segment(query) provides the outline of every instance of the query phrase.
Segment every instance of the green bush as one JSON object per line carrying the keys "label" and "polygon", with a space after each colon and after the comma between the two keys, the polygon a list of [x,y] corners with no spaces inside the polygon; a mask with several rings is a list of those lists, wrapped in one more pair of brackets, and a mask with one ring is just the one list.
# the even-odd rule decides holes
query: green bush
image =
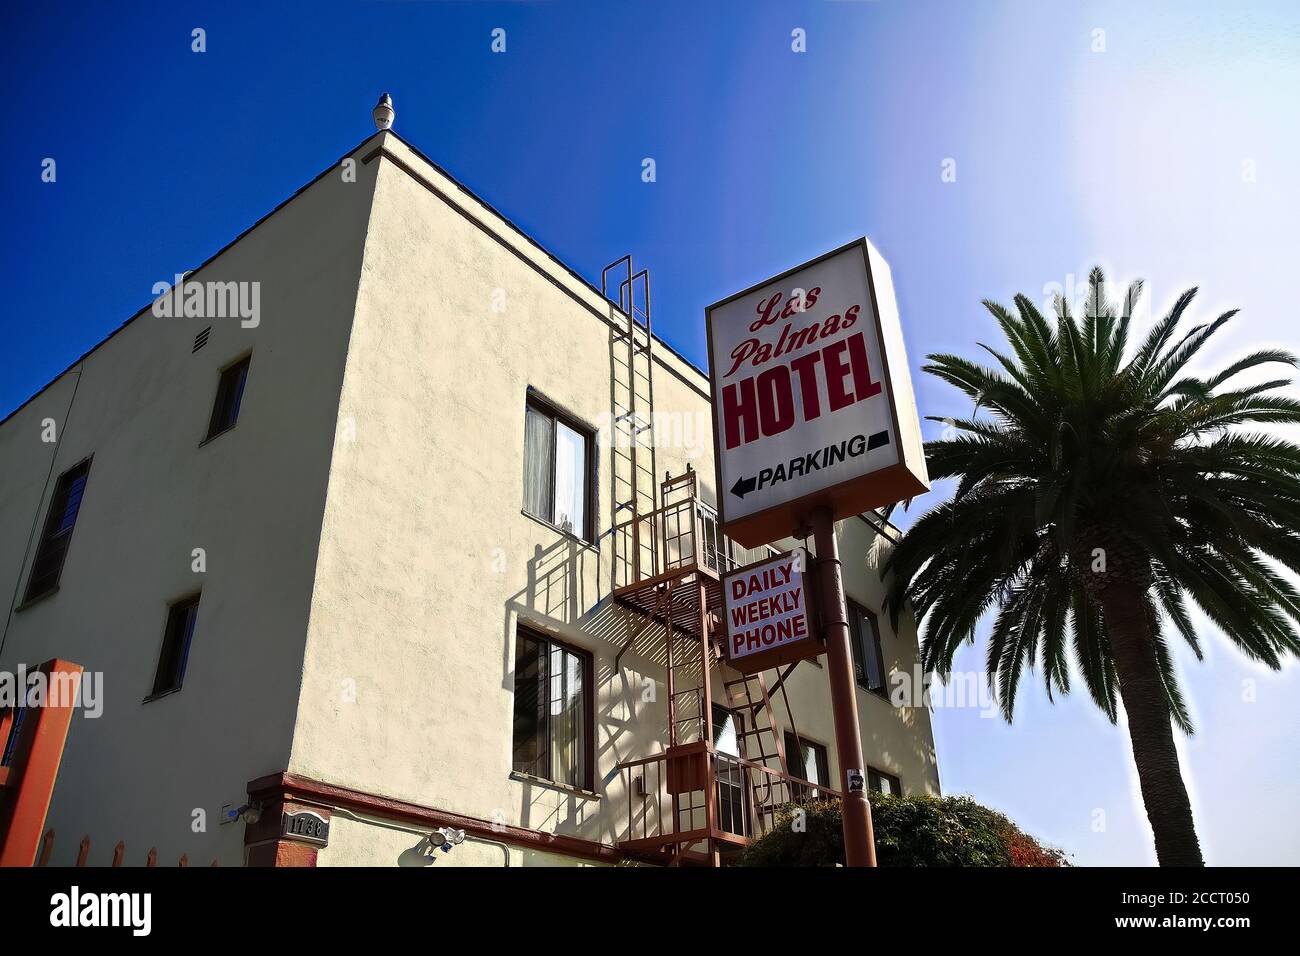
{"label": "green bush", "polygon": [[[1068,861],[1062,851],[1044,846],[1020,830],[1009,818],[966,797],[939,798],[926,796],[896,797],[870,793],[878,865],[883,866],[1068,866]],[[788,804],[778,808],[775,826],[747,848],[741,864],[747,866],[826,866],[844,862],[840,804],[836,801],[820,801],[802,805]]]}

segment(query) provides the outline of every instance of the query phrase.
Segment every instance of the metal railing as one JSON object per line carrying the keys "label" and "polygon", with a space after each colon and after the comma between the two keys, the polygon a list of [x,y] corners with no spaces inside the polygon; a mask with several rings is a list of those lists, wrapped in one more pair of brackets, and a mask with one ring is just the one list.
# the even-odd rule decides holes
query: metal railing
{"label": "metal railing", "polygon": [[615,588],[631,585],[663,573],[687,569],[703,569],[718,576],[779,553],[776,548],[768,545],[745,549],[722,533],[717,512],[691,493],[645,514],[631,516],[613,527]]}
{"label": "metal railing", "polygon": [[779,554],[778,549],[769,545],[763,545],[757,548],[744,548],[721,532],[718,515],[715,509],[701,501],[696,501],[695,505],[702,539],[702,550],[701,557],[705,566],[721,575],[733,570]]}
{"label": "metal railing", "polygon": [[[618,767],[628,805],[619,842],[637,844],[646,847],[688,843],[712,837],[743,845],[774,828],[778,809],[787,804],[840,799],[842,793],[820,784],[788,775],[744,758],[709,750],[702,755],[707,761],[709,786],[679,792],[675,809],[670,788],[669,754],[663,753],[622,763]],[[713,800],[713,832],[709,831],[706,803]]]}

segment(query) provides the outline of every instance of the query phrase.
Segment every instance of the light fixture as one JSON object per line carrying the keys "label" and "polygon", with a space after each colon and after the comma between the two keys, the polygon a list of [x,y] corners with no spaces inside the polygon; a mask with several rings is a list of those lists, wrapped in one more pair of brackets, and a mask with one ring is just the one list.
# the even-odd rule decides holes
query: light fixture
{"label": "light fixture", "polygon": [[249,802],[237,808],[233,808],[227,811],[228,816],[231,821],[237,820],[241,820],[247,824],[255,824],[261,819],[261,804],[257,802]]}
{"label": "light fixture", "polygon": [[443,827],[432,831],[427,838],[430,852],[439,848],[448,853],[455,846],[465,842],[465,831],[461,829]]}

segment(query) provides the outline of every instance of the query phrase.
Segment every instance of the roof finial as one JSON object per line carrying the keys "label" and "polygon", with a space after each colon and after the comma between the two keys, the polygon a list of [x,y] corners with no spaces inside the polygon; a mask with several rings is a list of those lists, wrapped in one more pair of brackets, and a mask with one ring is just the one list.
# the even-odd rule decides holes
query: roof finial
{"label": "roof finial", "polygon": [[395,112],[390,95],[384,92],[371,112],[377,129],[382,131],[391,128],[395,117]]}

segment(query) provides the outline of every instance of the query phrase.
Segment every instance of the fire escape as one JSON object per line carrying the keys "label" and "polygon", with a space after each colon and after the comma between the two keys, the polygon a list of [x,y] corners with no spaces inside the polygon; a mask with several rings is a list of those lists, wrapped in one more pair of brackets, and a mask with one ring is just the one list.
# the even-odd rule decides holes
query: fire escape
{"label": "fire escape", "polygon": [[723,865],[774,824],[777,808],[788,802],[839,797],[836,791],[791,775],[773,697],[778,691],[795,745],[800,745],[784,683],[797,664],[787,667],[770,687],[764,674],[743,675],[728,666],[720,644],[722,607],[721,574],[775,553],[771,548],[744,550],[721,534],[715,512],[701,499],[694,469],[656,481],[652,322],[648,271],[634,271],[630,255],[603,270],[602,289],[627,323],[611,333],[612,367],[613,599],[626,609],[626,635],[614,662],[618,673],[625,653],[632,647],[663,666],[666,718],[661,751],[618,765],[627,807],[619,846],[628,854],[671,865]]}

